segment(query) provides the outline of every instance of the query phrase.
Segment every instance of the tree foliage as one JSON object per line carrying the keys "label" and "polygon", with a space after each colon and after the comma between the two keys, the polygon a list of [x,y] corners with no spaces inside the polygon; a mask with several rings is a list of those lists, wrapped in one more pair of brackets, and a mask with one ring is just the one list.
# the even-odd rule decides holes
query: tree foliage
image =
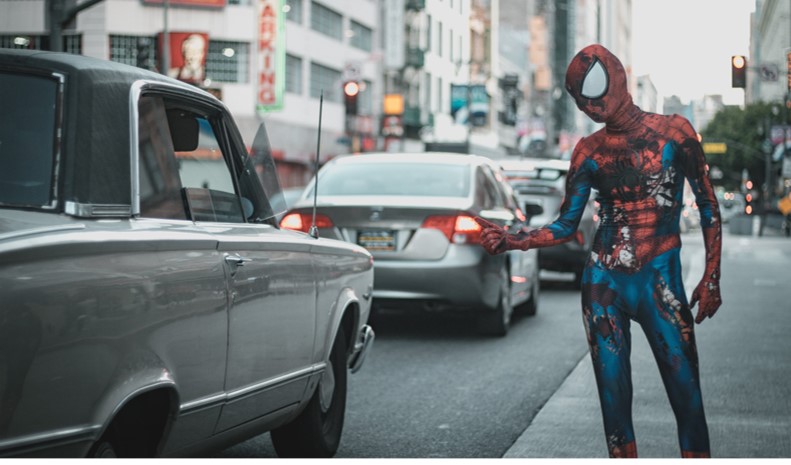
{"label": "tree foliage", "polygon": [[724,173],[723,179],[712,181],[730,190],[738,189],[741,179],[742,170],[746,169],[755,186],[762,186],[765,180],[765,154],[763,150],[764,144],[768,136],[767,132],[771,125],[782,124],[786,116],[785,108],[781,105],[763,102],[759,102],[741,108],[737,106],[727,106],[717,113],[702,133],[703,142],[725,142],[727,146],[727,154],[707,154],[708,165],[719,167]]}

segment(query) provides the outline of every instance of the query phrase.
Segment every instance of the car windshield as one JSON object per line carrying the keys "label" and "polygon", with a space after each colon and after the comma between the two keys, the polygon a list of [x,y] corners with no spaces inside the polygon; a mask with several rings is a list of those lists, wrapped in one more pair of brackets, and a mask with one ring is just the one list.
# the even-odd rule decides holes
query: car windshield
{"label": "car windshield", "polygon": [[57,82],[50,78],[0,72],[0,101],[4,110],[0,113],[0,205],[8,206],[39,207],[51,206],[53,199],[53,174],[54,160]]}
{"label": "car windshield", "polygon": [[538,169],[526,170],[512,170],[504,171],[505,178],[509,181],[538,180],[554,181],[565,175],[561,170],[550,168],[536,168]]}
{"label": "car windshield", "polygon": [[319,179],[318,188],[318,195],[358,195],[467,197],[470,191],[470,175],[468,166],[425,163],[366,163],[339,163],[324,171]]}

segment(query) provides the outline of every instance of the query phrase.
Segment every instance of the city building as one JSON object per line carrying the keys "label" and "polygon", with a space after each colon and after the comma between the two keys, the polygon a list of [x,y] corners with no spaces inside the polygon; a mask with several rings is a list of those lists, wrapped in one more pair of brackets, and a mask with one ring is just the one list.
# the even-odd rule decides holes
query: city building
{"label": "city building", "polygon": [[751,22],[750,55],[748,59],[747,88],[745,90],[745,102],[784,102],[791,91],[791,2],[784,0],[756,0]]}
{"label": "city building", "polygon": [[655,113],[658,113],[658,95],[657,90],[649,75],[644,75],[636,77],[636,90],[633,96],[634,103],[644,111]]}

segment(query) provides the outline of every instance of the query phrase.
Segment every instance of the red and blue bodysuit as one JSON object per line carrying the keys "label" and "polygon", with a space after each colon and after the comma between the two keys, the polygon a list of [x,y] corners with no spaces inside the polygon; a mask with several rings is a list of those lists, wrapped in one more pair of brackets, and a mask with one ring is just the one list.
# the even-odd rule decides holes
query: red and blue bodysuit
{"label": "red and blue bodysuit", "polygon": [[[632,419],[631,344],[630,321],[641,324],[656,360],[677,421],[681,452],[684,457],[709,457],[709,441],[699,382],[697,354],[691,308],[698,302],[697,322],[714,315],[721,303],[719,287],[721,243],[721,227],[718,205],[708,175],[704,155],[695,131],[687,120],[679,115],[666,116],[641,111],[628,93],[624,68],[616,56],[600,45],[590,45],[579,52],[569,65],[565,85],[579,108],[595,121],[606,126],[580,141],[575,148],[567,178],[566,193],[559,217],[553,223],[526,233],[509,234],[501,228],[480,218],[482,246],[493,254],[509,250],[551,246],[573,238],[592,188],[598,192],[600,222],[582,279],[582,306],[584,323],[597,382],[608,449],[611,457],[633,457],[637,454]],[[685,179],[689,182],[699,208],[706,253],[705,273],[688,303],[681,273],[679,226]]]}

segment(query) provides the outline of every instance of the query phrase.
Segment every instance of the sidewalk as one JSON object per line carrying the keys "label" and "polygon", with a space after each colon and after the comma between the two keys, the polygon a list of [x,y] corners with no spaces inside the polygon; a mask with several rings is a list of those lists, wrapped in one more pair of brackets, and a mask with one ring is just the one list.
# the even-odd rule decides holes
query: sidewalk
{"label": "sidewalk", "polygon": [[[696,326],[703,393],[713,457],[724,458],[791,457],[791,289],[787,283],[791,264],[791,242],[788,238],[731,236],[726,233],[723,239],[723,305],[715,318]],[[597,392],[590,359],[587,353],[504,456],[508,458],[607,458],[607,453]],[[638,453],[643,458],[676,458],[680,456],[677,442],[675,421],[653,357],[639,325],[634,323],[632,329],[633,414]],[[702,273],[702,241],[698,230],[683,236],[682,256],[687,294],[691,293]]]}

